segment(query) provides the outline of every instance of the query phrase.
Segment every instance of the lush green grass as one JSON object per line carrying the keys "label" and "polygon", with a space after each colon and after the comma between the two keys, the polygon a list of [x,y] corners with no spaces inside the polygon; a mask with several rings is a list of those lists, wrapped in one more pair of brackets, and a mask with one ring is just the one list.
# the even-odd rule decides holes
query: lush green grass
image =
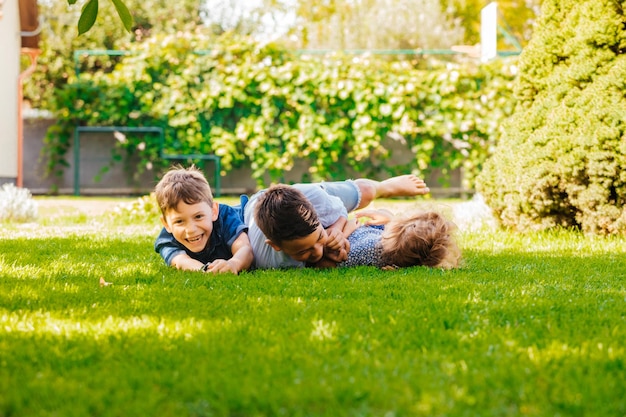
{"label": "lush green grass", "polygon": [[[156,222],[133,224],[103,215],[48,216],[44,213],[38,225],[3,225],[0,235],[0,416],[519,416],[621,416],[626,414],[626,248],[624,239],[589,238],[569,231],[519,236],[500,232],[461,235],[465,261],[463,269],[448,272],[418,268],[387,272],[374,269],[260,271],[233,276],[182,272],[166,268],[151,246],[158,229]],[[113,285],[100,286],[100,277]]]}

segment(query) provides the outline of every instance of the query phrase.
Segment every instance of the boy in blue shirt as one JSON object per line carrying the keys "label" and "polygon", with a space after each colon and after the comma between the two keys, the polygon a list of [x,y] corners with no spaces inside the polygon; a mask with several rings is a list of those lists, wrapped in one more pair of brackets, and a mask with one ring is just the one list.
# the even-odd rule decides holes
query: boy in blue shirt
{"label": "boy in blue shirt", "polygon": [[240,209],[220,204],[214,201],[210,187],[202,172],[193,166],[187,169],[177,168],[168,171],[155,187],[156,199],[162,215],[160,219],[164,227],[155,242],[155,251],[161,255],[167,265],[186,270],[200,270],[213,273],[226,272],[236,273],[249,269],[253,261],[253,251],[246,233],[248,229],[243,222]]}

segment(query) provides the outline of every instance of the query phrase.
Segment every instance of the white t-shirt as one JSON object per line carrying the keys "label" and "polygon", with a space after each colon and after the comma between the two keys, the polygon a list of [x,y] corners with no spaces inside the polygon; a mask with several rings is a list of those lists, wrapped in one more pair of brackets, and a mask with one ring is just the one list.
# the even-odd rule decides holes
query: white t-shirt
{"label": "white t-shirt", "polygon": [[[256,268],[264,269],[304,267],[304,263],[299,261],[295,261],[281,251],[277,251],[267,244],[265,236],[255,223],[254,216],[254,208],[257,198],[264,192],[262,191],[251,197],[250,201],[246,205],[244,211],[244,221],[248,228],[248,234],[254,254],[254,263]],[[320,186],[313,184],[294,184],[293,186],[303,193],[314,207],[323,227],[326,228],[333,224],[342,217],[347,218],[347,211],[341,199],[330,195],[323,190]]]}

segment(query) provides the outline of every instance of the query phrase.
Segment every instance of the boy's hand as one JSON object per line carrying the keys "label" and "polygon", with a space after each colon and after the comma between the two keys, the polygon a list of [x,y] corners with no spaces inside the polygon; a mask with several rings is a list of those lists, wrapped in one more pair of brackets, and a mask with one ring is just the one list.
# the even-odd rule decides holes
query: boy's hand
{"label": "boy's hand", "polygon": [[253,252],[247,233],[241,233],[232,244],[231,249],[233,257],[227,260],[221,259],[217,259],[209,264],[206,268],[205,272],[218,273],[231,273],[238,274],[240,271],[249,269],[253,261]]}
{"label": "boy's hand", "polygon": [[329,259],[335,262],[341,262],[347,259],[348,254],[350,247],[349,241],[348,241],[340,230],[333,228],[328,228],[327,231],[327,239],[326,244],[324,248],[324,257]]}
{"label": "boy's hand", "polygon": [[348,242],[344,235],[343,235],[342,231],[335,228],[330,228],[326,230],[327,234],[327,239],[325,244],[325,248],[330,250],[335,251],[342,249]]}
{"label": "boy's hand", "polygon": [[350,248],[350,244],[341,230],[335,229],[326,229],[326,245],[324,245],[324,251],[328,250],[331,251],[339,251],[343,249],[349,252]]}
{"label": "boy's hand", "polygon": [[389,222],[393,218],[393,214],[389,211],[384,209],[380,209],[376,210],[372,209],[367,209],[355,213],[356,219],[369,218],[369,220],[365,221],[364,224],[369,225],[383,225]]}
{"label": "boy's hand", "polygon": [[211,262],[206,268],[205,272],[216,273],[231,273],[238,274],[240,267],[239,263],[231,259],[227,260],[222,259],[218,259]]}

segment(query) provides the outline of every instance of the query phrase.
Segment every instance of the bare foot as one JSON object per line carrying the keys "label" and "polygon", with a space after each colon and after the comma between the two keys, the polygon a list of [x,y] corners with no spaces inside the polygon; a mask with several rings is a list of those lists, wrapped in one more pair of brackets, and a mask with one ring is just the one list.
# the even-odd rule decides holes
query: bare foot
{"label": "bare foot", "polygon": [[376,198],[401,197],[405,197],[428,194],[430,191],[429,189],[423,180],[412,174],[408,174],[390,178],[382,181],[377,184],[376,191]]}
{"label": "bare foot", "polygon": [[361,199],[356,209],[361,209],[368,206],[375,198],[402,197],[407,197],[428,194],[430,191],[423,180],[412,174],[408,174],[390,178],[383,181],[377,181],[369,179],[356,179],[355,182],[358,186],[361,193]]}

